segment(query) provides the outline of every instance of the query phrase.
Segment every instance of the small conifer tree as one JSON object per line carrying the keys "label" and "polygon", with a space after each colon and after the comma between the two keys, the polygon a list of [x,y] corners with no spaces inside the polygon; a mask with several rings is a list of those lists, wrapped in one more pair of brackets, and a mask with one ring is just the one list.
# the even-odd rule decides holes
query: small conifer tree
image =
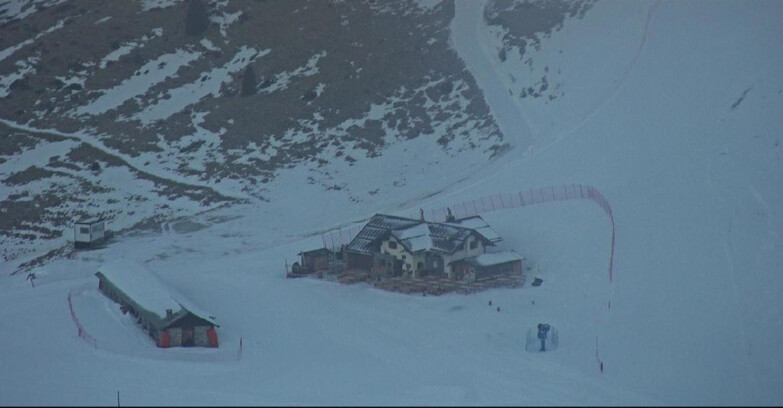
{"label": "small conifer tree", "polygon": [[251,65],[248,65],[244,72],[243,77],[241,93],[242,96],[251,96],[256,94],[257,90],[257,82],[255,73]]}
{"label": "small conifer tree", "polygon": [[185,29],[187,35],[196,36],[203,34],[206,30],[210,23],[206,4],[201,0],[188,0],[188,8],[186,20]]}

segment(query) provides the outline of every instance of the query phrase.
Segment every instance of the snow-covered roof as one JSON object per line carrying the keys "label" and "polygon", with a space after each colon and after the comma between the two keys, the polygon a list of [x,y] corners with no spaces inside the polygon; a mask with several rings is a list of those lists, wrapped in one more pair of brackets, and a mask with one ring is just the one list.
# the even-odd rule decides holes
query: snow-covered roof
{"label": "snow-covered roof", "polygon": [[[444,253],[453,253],[473,231],[493,244],[503,240],[488,225],[484,220],[477,216],[468,218],[450,223],[438,223],[381,214],[376,214],[371,218],[360,232],[348,245],[345,249],[356,253],[371,254],[379,250],[379,240],[390,235],[394,236],[409,252],[432,251]],[[463,221],[468,225],[462,225]]]}
{"label": "snow-covered roof", "polygon": [[413,253],[423,251],[427,251],[433,249],[433,242],[432,238],[428,235],[423,235],[408,239],[403,241],[407,245],[405,245],[409,250],[409,252]]}
{"label": "snow-covered roof", "polygon": [[422,223],[407,228],[395,230],[392,233],[396,238],[401,239],[407,239],[421,236],[430,234],[430,231],[426,223],[422,222]]}
{"label": "snow-covered roof", "polygon": [[346,247],[346,250],[357,253],[367,254],[368,255],[378,251],[377,244],[377,239],[395,229],[402,229],[419,224],[421,221],[406,218],[379,214],[372,216],[362,229]]}
{"label": "snow-covered roof", "polygon": [[424,222],[411,227],[399,230],[394,230],[391,234],[400,241],[409,252],[427,251],[433,248],[433,242],[430,233],[430,227],[425,223]]}
{"label": "snow-covered roof", "polygon": [[483,267],[502,264],[510,262],[519,261],[523,260],[523,258],[512,250],[506,250],[508,251],[503,251],[491,253],[486,253],[473,257],[460,260],[455,262],[463,261],[474,265]]}
{"label": "snow-covered roof", "polygon": [[180,293],[174,289],[167,286],[155,276],[147,268],[140,264],[125,261],[123,262],[117,261],[104,264],[98,268],[98,273],[119,289],[140,306],[149,311],[154,313],[162,319],[167,317],[166,309],[170,309],[175,315],[183,309],[205,320],[211,321],[210,314],[200,310]]}
{"label": "snow-covered roof", "polygon": [[502,241],[502,239],[488,224],[482,217],[478,215],[456,220],[446,224],[453,225],[472,229],[483,235],[488,240],[494,243]]}
{"label": "snow-covered roof", "polygon": [[89,219],[85,219],[77,221],[76,224],[94,224],[100,222],[104,221],[103,220],[102,218],[87,218]]}

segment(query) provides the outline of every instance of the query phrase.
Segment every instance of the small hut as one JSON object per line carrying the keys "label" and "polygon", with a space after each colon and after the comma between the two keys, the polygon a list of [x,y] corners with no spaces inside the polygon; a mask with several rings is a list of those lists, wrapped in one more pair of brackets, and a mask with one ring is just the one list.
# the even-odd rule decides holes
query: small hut
{"label": "small hut", "polygon": [[521,273],[522,269],[521,265],[524,258],[523,258],[511,250],[492,253],[485,253],[477,256],[466,258],[452,262],[451,265],[455,275],[456,280],[461,281],[476,282],[493,278],[502,275],[512,273]]}
{"label": "small hut", "polygon": [[327,248],[312,249],[314,250],[304,251],[299,253],[302,267],[304,268],[303,272],[310,273],[329,269],[329,264],[331,253]]}
{"label": "small hut", "polygon": [[74,244],[75,248],[93,248],[104,243],[105,237],[105,223],[103,219],[97,218],[90,219],[86,219],[76,222],[74,226]]}
{"label": "small hut", "polygon": [[109,263],[101,266],[96,274],[99,280],[99,290],[109,298],[120,304],[122,311],[131,314],[141,326],[155,341],[158,347],[164,348],[180,346],[218,347],[218,341],[215,329],[218,325],[213,322],[214,318],[208,314],[199,310],[179,293],[171,288],[167,287],[142,265],[127,263]]}

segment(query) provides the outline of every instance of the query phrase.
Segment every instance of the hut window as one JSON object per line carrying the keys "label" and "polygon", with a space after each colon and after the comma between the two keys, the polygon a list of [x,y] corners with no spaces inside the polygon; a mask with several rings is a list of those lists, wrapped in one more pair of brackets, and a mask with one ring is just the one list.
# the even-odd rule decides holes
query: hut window
{"label": "hut window", "polygon": [[407,256],[406,255],[402,255],[402,260],[406,260],[407,258]]}
{"label": "hut window", "polygon": [[417,269],[422,269],[424,265],[423,266],[423,262],[418,262],[417,265]]}
{"label": "hut window", "polygon": [[89,234],[89,228],[87,227],[80,227],[80,233],[85,234]]}
{"label": "hut window", "polygon": [[471,250],[477,248],[478,244],[478,241],[475,240],[470,242],[469,247]]}
{"label": "hut window", "polygon": [[397,247],[397,243],[394,241],[389,241],[388,243],[388,247],[391,249],[396,249]]}

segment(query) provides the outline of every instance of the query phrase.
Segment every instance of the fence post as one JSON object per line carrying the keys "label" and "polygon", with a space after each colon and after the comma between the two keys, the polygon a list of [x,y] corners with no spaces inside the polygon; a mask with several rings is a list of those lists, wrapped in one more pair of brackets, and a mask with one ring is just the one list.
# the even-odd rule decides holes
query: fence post
{"label": "fence post", "polygon": [[503,200],[502,196],[499,192],[498,194],[501,204],[501,208],[505,209],[505,204]]}

